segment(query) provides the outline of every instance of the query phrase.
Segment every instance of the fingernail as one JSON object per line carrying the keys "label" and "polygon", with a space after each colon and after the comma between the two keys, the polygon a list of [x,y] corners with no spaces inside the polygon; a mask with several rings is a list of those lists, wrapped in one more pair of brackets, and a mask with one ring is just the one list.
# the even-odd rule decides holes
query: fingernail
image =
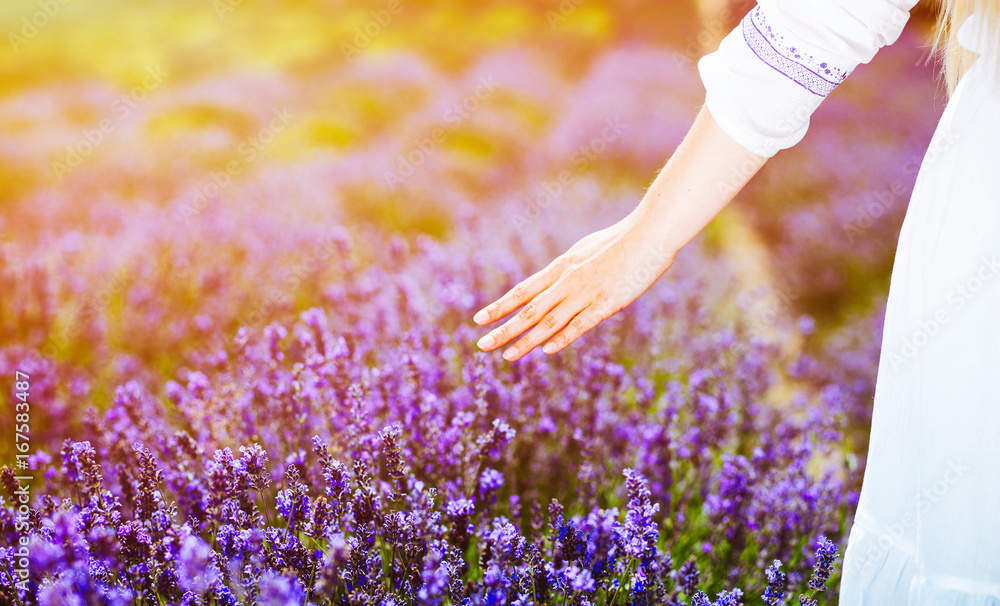
{"label": "fingernail", "polygon": [[547,343],[543,348],[544,353],[549,354],[550,354],[554,353],[556,349],[555,345],[551,343]]}
{"label": "fingernail", "polygon": [[503,358],[509,361],[516,357],[518,355],[518,351],[516,347],[512,347],[504,351]]}
{"label": "fingernail", "polygon": [[493,338],[492,334],[487,334],[478,341],[477,346],[481,349],[487,349],[493,345]]}
{"label": "fingernail", "polygon": [[473,320],[478,324],[484,324],[488,319],[488,314],[485,310],[481,310],[475,314]]}

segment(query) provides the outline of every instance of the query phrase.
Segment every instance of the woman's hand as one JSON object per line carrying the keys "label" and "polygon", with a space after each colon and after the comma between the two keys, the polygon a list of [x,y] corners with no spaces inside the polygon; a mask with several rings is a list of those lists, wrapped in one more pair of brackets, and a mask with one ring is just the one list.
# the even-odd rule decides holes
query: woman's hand
{"label": "woman's hand", "polygon": [[677,252],[655,242],[644,232],[638,212],[634,212],[620,222],[584,237],[542,270],[523,281],[498,300],[476,314],[474,320],[477,324],[488,325],[519,309],[516,315],[481,339],[477,346],[486,351],[493,351],[522,336],[502,355],[507,361],[516,361],[547,340],[544,350],[548,355],[560,351],[605,319],[613,315],[639,297],[673,262]]}
{"label": "woman's hand", "polygon": [[766,162],[766,158],[749,151],[720,128],[704,105],[690,130],[652,184],[635,210],[617,224],[583,238],[544,269],[519,284],[500,299],[476,314],[474,320],[481,325],[491,324],[520,308],[514,317],[482,338],[477,345],[489,352],[504,346],[516,337],[521,338],[504,352],[504,358],[511,361],[518,359],[548,339],[543,351],[550,354],[560,351],[586,332],[636,299],[671,265],[676,255],[732,198]]}

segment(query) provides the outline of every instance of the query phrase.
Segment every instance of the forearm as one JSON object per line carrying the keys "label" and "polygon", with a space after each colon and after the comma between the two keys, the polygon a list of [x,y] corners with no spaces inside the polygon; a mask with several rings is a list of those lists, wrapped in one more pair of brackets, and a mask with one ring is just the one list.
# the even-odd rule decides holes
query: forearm
{"label": "forearm", "polygon": [[656,178],[637,207],[627,219],[648,239],[675,253],[697,235],[729,202],[768,160],[750,152],[725,133],[714,120],[706,107],[702,107],[690,130]]}

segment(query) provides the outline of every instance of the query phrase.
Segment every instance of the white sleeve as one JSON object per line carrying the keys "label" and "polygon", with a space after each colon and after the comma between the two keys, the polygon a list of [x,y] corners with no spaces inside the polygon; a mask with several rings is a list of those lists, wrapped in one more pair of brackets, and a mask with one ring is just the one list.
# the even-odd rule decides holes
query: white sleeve
{"label": "white sleeve", "polygon": [[869,62],[879,49],[897,40],[917,0],[761,0],[721,42],[718,50],[703,57],[697,65],[706,90],[706,105],[720,127],[741,145],[759,156],[768,157],[799,142],[807,130],[810,116],[828,94],[847,77],[857,65]]}

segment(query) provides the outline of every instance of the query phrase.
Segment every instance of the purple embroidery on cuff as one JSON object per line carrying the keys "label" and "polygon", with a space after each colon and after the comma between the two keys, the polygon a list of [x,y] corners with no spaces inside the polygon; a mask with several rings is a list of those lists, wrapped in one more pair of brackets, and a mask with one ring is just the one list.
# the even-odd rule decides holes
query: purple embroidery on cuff
{"label": "purple embroidery on cuff", "polygon": [[834,90],[851,72],[830,66],[826,61],[819,61],[812,56],[786,43],[781,35],[774,31],[766,22],[765,16],[758,4],[743,20],[742,27],[744,38],[748,46],[762,61],[816,95],[824,97]]}

